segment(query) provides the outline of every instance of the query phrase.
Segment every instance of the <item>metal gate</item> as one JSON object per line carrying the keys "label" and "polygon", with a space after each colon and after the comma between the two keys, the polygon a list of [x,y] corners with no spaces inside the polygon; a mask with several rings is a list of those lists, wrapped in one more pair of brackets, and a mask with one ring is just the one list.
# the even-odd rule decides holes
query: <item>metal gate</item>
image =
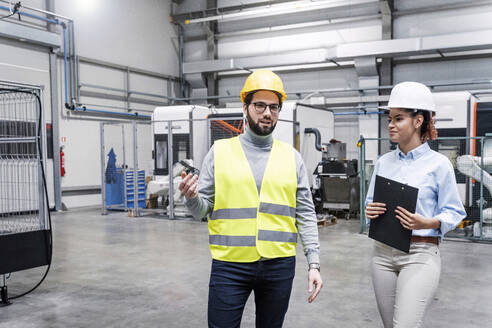
{"label": "metal gate", "polygon": [[[145,165],[139,164],[138,157],[138,149],[149,140],[138,140],[137,136],[138,124],[151,124],[149,123],[132,121],[131,123],[116,122],[101,122],[100,125],[101,176],[102,214],[106,215],[109,210],[116,210],[131,211],[133,216],[140,216],[145,208],[146,196],[146,176],[145,169],[139,168]],[[130,146],[126,144],[125,138],[131,136]],[[128,164],[127,157],[131,159]]]}
{"label": "metal gate", "polygon": [[41,93],[40,89],[10,84],[4,84],[0,82],[0,276],[0,286],[2,290],[2,302],[8,302],[6,282],[6,274],[49,264],[51,260],[51,228],[48,217],[44,170],[42,165],[43,157],[42,133],[43,119],[41,108]]}

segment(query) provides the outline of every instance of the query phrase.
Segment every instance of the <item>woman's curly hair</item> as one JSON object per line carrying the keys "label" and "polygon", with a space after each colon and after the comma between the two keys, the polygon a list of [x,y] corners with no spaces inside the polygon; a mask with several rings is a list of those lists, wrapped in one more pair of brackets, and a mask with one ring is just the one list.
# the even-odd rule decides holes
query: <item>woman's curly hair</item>
{"label": "woman's curly hair", "polygon": [[438,136],[438,134],[437,130],[435,126],[435,120],[433,117],[433,112],[431,115],[431,112],[426,110],[414,110],[408,109],[407,111],[411,112],[412,117],[416,117],[418,115],[422,115],[424,119],[424,120],[420,128],[420,134],[422,142],[426,142],[427,140],[431,140],[431,141],[435,140]]}

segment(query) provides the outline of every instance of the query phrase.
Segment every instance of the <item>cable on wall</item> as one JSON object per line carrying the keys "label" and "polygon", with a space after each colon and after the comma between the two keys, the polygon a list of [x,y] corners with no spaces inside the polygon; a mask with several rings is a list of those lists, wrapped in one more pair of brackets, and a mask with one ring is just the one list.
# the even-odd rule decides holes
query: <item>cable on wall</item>
{"label": "cable on wall", "polygon": [[19,10],[21,6],[21,2],[17,2],[14,6],[13,9],[9,15],[4,16],[0,17],[0,20],[8,18],[16,14],[18,14],[18,19],[21,20],[20,15],[20,14]]}

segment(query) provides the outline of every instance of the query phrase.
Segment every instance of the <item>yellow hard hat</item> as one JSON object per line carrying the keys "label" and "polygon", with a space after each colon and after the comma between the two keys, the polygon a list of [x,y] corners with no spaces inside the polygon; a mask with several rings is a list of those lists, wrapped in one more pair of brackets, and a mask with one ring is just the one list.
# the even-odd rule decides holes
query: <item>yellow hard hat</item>
{"label": "yellow hard hat", "polygon": [[281,95],[281,103],[286,99],[286,95],[284,89],[282,81],[279,76],[270,70],[261,69],[257,70],[250,74],[246,80],[240,95],[242,103],[250,92],[260,90],[265,90],[277,92]]}

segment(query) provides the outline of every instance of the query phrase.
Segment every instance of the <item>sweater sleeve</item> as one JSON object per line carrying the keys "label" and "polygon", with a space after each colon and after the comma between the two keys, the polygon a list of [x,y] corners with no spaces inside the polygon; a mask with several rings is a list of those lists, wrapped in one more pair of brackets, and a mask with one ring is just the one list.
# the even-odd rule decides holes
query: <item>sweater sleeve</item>
{"label": "sweater sleeve", "polygon": [[319,241],[317,223],[317,219],[315,210],[310,189],[309,178],[304,163],[300,154],[296,151],[296,156],[297,178],[298,182],[296,196],[296,223],[299,235],[308,264],[315,263],[319,263]]}
{"label": "sweater sleeve", "polygon": [[214,169],[214,147],[212,147],[204,158],[198,182],[199,188],[197,197],[190,199],[185,199],[185,204],[195,219],[199,219],[203,218],[212,212],[214,206],[215,192]]}

